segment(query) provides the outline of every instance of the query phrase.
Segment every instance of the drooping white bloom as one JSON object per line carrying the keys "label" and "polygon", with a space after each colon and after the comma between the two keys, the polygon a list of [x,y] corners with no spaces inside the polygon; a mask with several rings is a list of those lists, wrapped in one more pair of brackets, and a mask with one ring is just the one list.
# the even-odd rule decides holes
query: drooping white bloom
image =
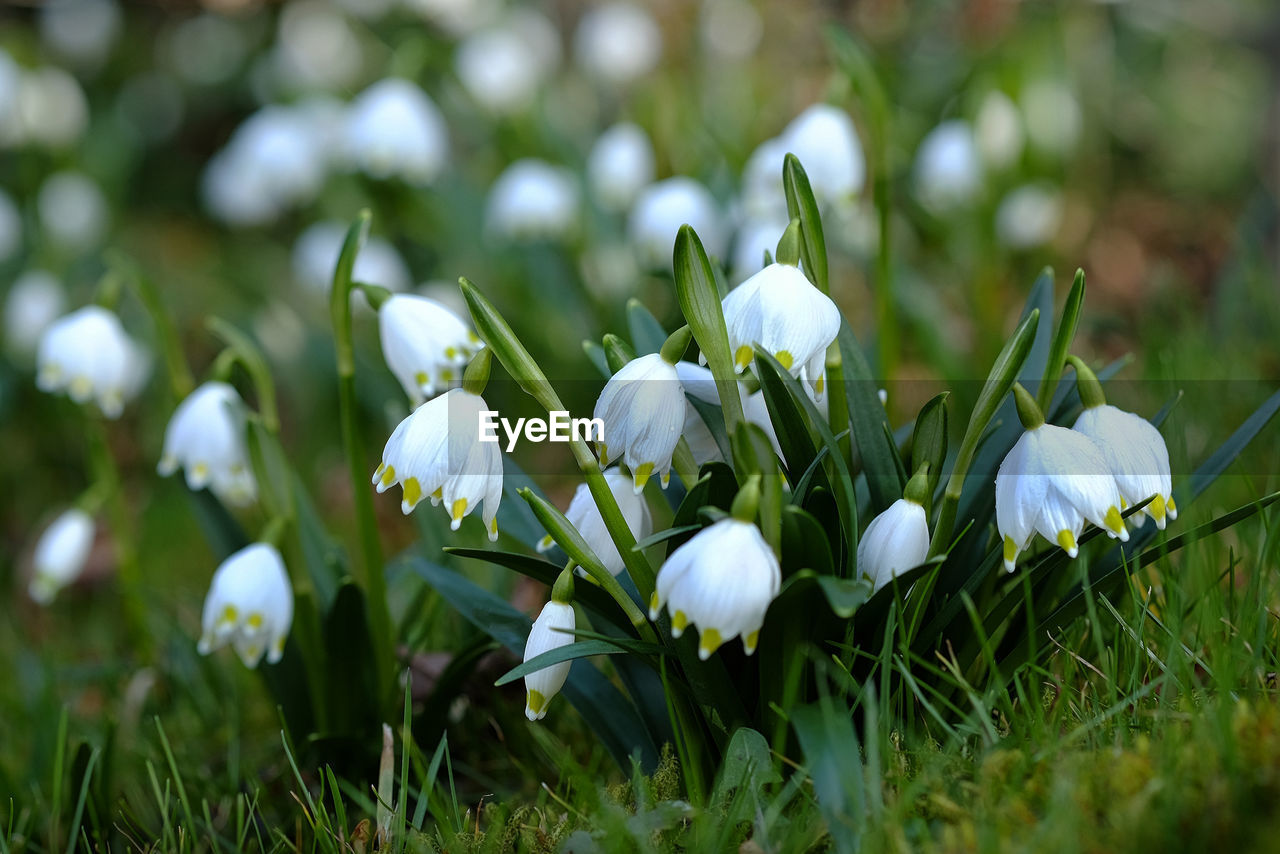
{"label": "drooping white bloom", "polygon": [[607,210],[618,212],[628,209],[645,186],[652,182],[654,175],[654,151],[648,136],[642,128],[630,122],[623,122],[614,125],[601,134],[594,144],[587,162],[587,178],[594,196],[601,206]]}
{"label": "drooping white bloom", "polygon": [[37,543],[33,557],[33,570],[28,589],[29,596],[40,605],[48,605],[60,590],[76,580],[83,571],[94,541],[95,527],[92,517],[80,509],[73,508],[64,512],[45,529]]}
{"label": "drooping white bloom", "polygon": [[1114,477],[1124,506],[1134,505],[1152,498],[1151,503],[1130,517],[1139,524],[1149,515],[1154,519],[1158,528],[1164,530],[1167,519],[1176,519],[1177,509],[1172,495],[1171,468],[1167,446],[1158,429],[1141,416],[1126,412],[1108,404],[1085,408],[1072,428],[1095,442]]}
{"label": "drooping white bloom", "polygon": [[40,337],[46,328],[63,313],[65,299],[62,284],[55,275],[43,270],[30,270],[21,274],[14,282],[6,298],[4,324],[6,345],[13,352],[26,355],[33,352]]}
{"label": "drooping white bloom", "polygon": [[716,56],[728,60],[743,60],[755,53],[764,33],[764,25],[760,14],[749,0],[706,0],[702,3],[699,19],[699,36],[702,43]]}
{"label": "drooping white bloom", "polygon": [[779,592],[781,581],[780,568],[776,558],[755,524],[727,517],[702,530],[672,553],[660,570],[649,611],[651,619],[655,619],[664,605],[670,610],[673,637],[679,637],[687,626],[695,626],[700,632],[699,657],[705,660],[723,643],[739,635],[748,656],[754,652],[767,609]]}
{"label": "drooping white bloom", "polygon": [[102,239],[107,228],[110,208],[98,184],[83,173],[64,171],[49,176],[41,186],[37,199],[37,208],[43,232],[53,241],[71,250],[82,250],[92,248]]}
{"label": "drooping white bloom", "polygon": [[740,203],[743,215],[750,220],[776,221],[789,221],[782,179],[782,172],[789,143],[781,136],[765,141],[755,148],[746,163],[743,170]]}
{"label": "drooping white bloom", "polygon": [[[691,403],[687,408],[682,437],[686,439],[696,464],[700,466],[706,462],[714,460],[724,461],[723,455],[701,414]],[[721,403],[718,390],[710,370],[690,362],[680,361],[676,366],[678,376],[688,397],[719,407]],[[739,383],[739,391],[746,420],[762,429],[777,454],[781,456],[780,445],[769,415],[763,391],[750,392],[744,383]]]}
{"label": "drooping white bloom", "polygon": [[579,192],[575,177],[569,170],[534,158],[524,158],[513,163],[498,177],[489,192],[486,211],[486,229],[489,234],[502,239],[512,240],[551,239],[563,237],[573,228],[578,218]]}
{"label": "drooping white bloom", "polygon": [[882,588],[895,577],[923,563],[927,557],[930,540],[926,515],[923,506],[906,498],[897,500],[870,522],[858,543],[857,554],[858,574],[870,576],[875,590]]}
{"label": "drooping white bloom", "polygon": [[23,72],[18,91],[18,117],[21,124],[16,136],[22,141],[57,148],[68,146],[78,140],[88,126],[89,116],[88,101],[81,86],[71,74],[57,67],[47,66]]}
{"label": "drooping white bloom", "polygon": [[365,89],[350,105],[346,123],[345,154],[350,164],[376,179],[400,178],[413,185],[426,185],[436,178],[446,164],[449,147],[447,126],[436,105],[424,91],[412,82],[399,78],[386,78]]}
{"label": "drooping white bloom", "polygon": [[197,649],[204,656],[230,643],[246,667],[255,668],[264,656],[271,665],[280,661],[293,618],[294,605],[292,588],[282,556],[274,546],[262,542],[252,544],[229,556],[215,571],[203,608],[201,637]]}
{"label": "drooping white bloom", "polygon": [[183,468],[189,488],[195,491],[208,488],[224,502],[234,506],[246,506],[256,498],[256,486],[245,443],[245,419],[242,399],[233,387],[224,382],[210,381],[199,386],[178,405],[166,428],[162,454],[158,467],[159,474],[166,477]]}
{"label": "drooping white bloom", "polygon": [[1005,245],[1014,249],[1028,249],[1043,245],[1053,238],[1062,221],[1063,209],[1061,194],[1053,187],[1042,184],[1030,184],[1013,189],[1001,202],[996,213],[996,230],[999,240]]}
{"label": "drooping white bloom", "polygon": [[574,50],[577,63],[589,76],[615,84],[626,84],[655,69],[662,52],[662,36],[656,21],[644,7],[628,2],[608,2],[589,9],[580,20],[574,36]]}
{"label": "drooping white bloom", "polygon": [[[613,576],[619,575],[625,567],[624,561],[606,527],[599,509],[588,487],[584,482],[577,487],[565,515]],[[633,536],[639,541],[652,534],[652,519],[645,499],[633,491],[631,478],[615,468],[604,472],[605,479]],[[548,535],[538,545],[539,552],[551,548],[552,540]],[[579,566],[577,574],[585,576],[585,571]]]}
{"label": "drooping white bloom", "polygon": [[424,497],[429,497],[433,506],[443,503],[451,518],[451,529],[458,530],[462,520],[483,501],[484,507],[482,517],[490,540],[497,540],[497,513],[502,494],[503,468],[499,442],[480,442],[480,419],[489,409],[482,397],[461,389],[452,389],[417,408],[396,427],[388,441],[373,479],[380,494],[394,484],[402,486],[402,511],[408,515]]}
{"label": "drooping white bloom", "polygon": [[510,114],[531,106],[540,89],[559,64],[561,53],[559,36],[554,26],[544,15],[531,9],[521,8],[512,11],[500,24],[471,34],[459,44],[454,60],[455,70],[464,88],[479,105],[495,114]]}
{"label": "drooping white bloom", "polygon": [[1069,86],[1063,80],[1043,79],[1029,83],[1023,90],[1019,99],[1024,115],[1028,138],[1034,147],[1049,154],[1061,156],[1073,150],[1078,142],[1082,132],[1083,120],[1080,104]]}
{"label": "drooping white bloom", "polygon": [[[528,662],[537,656],[574,642],[574,636],[571,632],[576,628],[575,612],[571,604],[558,602],[553,599],[546,604],[532,626],[524,648],[523,661]],[[564,661],[528,674],[525,678],[527,696],[526,707],[526,716],[531,721],[541,720],[545,716],[551,700],[563,687],[572,665],[572,661]]]}
{"label": "drooping white bloom", "polygon": [[[819,103],[808,107],[787,126],[781,137],[786,149],[798,157],[808,176],[816,198],[821,203],[837,203],[847,200],[860,190],[865,178],[865,159],[855,125],[848,113],[831,105]],[[775,175],[777,186],[781,187],[781,168]]]}
{"label": "drooping white bloom", "polygon": [[[295,242],[292,254],[292,267],[295,278],[302,284],[312,290],[324,294],[329,292],[347,229],[342,223],[330,221],[323,221],[310,226],[301,233]],[[353,280],[383,287],[393,291],[406,291],[412,284],[411,274],[399,254],[389,242],[379,236],[369,236],[357,255],[353,270]]]}
{"label": "drooping white bloom", "polygon": [[43,41],[62,57],[84,67],[95,68],[106,59],[121,28],[121,10],[115,0],[50,0],[40,7],[40,33]]}
{"label": "drooping white bloom", "polygon": [[924,206],[936,214],[943,214],[967,204],[981,191],[983,179],[981,161],[971,126],[963,120],[955,119],[943,122],[931,131],[921,143],[916,155],[914,177],[916,195]]}
{"label": "drooping white bloom", "polygon": [[650,267],[664,267],[670,264],[676,236],[683,223],[691,225],[710,256],[722,256],[727,242],[726,228],[720,207],[707,188],[692,178],[677,176],[649,185],[638,196],[630,214],[628,227],[629,235],[642,263]]}
{"label": "drooping white bloom", "polygon": [[669,484],[672,457],[685,422],[687,402],[675,367],[656,353],[638,357],[625,365],[607,382],[596,403],[593,415],[604,422],[603,439],[597,444],[601,466],[620,457],[632,472],[635,492],[639,494],[648,480],[655,472],[660,474],[663,489]]}
{"label": "drooping white bloom", "polygon": [[362,64],[362,44],[345,16],[330,4],[319,0],[295,0],[283,6],[279,19],[278,40],[272,56],[277,71],[288,90],[336,90],[353,85],[359,76]]}
{"label": "drooping white bloom", "polygon": [[1087,520],[1105,530],[1112,536],[1127,542],[1128,534],[1120,514],[1121,496],[1112,472],[1097,445],[1085,435],[1059,426],[1044,424],[1024,432],[1002,462],[997,474],[995,498],[998,531],[1002,537],[1005,568],[1012,573],[1019,552],[1026,549],[1035,533],[1057,543],[1073,558],[1078,554],[1077,541]]}
{"label": "drooping white bloom", "polygon": [[436,301],[423,296],[395,294],[379,308],[379,325],[383,354],[389,368],[399,381],[415,407],[434,395],[438,388],[447,388],[460,380],[466,363],[483,345],[468,326],[448,308]]}
{"label": "drooping white bloom", "polygon": [[779,241],[789,224],[784,208],[780,215],[749,220],[740,226],[733,245],[731,270],[735,278],[744,279],[762,270],[765,265],[764,259],[766,250],[772,258]]}
{"label": "drooping white bloom", "polygon": [[822,396],[826,349],[839,333],[840,313],[832,300],[813,286],[799,268],[775,262],[745,281],[727,295],[722,302],[735,369],[740,374],[754,359],[753,345],[758,343],[795,377],[803,374],[818,396]]}
{"label": "drooping white bloom", "polygon": [[1010,98],[1002,92],[993,90],[984,97],[975,121],[975,139],[984,163],[993,168],[1000,169],[1012,165],[1021,155],[1024,144],[1024,134],[1021,117],[1016,106]]}
{"label": "drooping white bloom", "polygon": [[63,316],[49,325],[40,338],[37,349],[37,388],[48,393],[66,392],[73,401],[83,404],[93,399],[106,417],[115,419],[122,413],[125,402],[133,398],[141,389],[149,371],[149,360],[144,350],[127,335],[116,316],[100,306],[90,305]]}

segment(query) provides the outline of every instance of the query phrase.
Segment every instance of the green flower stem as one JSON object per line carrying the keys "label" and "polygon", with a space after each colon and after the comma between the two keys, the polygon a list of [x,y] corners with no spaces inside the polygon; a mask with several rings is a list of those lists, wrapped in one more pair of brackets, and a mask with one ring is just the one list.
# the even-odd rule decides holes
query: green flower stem
{"label": "green flower stem", "polygon": [[881,379],[886,382],[892,379],[896,369],[898,342],[897,318],[893,298],[893,282],[891,229],[892,219],[889,192],[889,176],[888,153],[882,149],[880,155],[876,158],[875,183],[873,195],[878,217],[879,238],[875,280],[877,351]]}
{"label": "green flower stem", "polygon": [[334,275],[330,299],[330,310],[335,339],[336,364],[339,389],[339,404],[345,455],[349,465],[364,574],[363,580],[373,643],[378,695],[380,702],[390,684],[393,659],[393,637],[383,569],[383,561],[368,474],[370,467],[365,459],[356,402],[354,349],[350,303],[353,288],[352,273],[356,257],[368,234],[370,213],[365,209],[348,230]]}
{"label": "green flower stem", "polygon": [[[1078,269],[1063,309],[1061,318],[1052,341],[1050,351],[1037,395],[1037,404],[1042,412],[1048,412],[1068,355],[1068,351],[1077,328],[1085,292],[1085,275],[1082,269]],[[1052,271],[1046,268],[1045,272],[1051,275]]]}
{"label": "green flower stem", "polygon": [[230,323],[218,317],[209,317],[205,326],[226,345],[225,356],[220,355],[214,365],[219,369],[230,368],[229,362],[237,362],[243,366],[254,386],[260,415],[267,431],[273,435],[279,435],[279,423],[276,392],[273,379],[264,356],[251,339]]}
{"label": "green flower stem", "polygon": [[825,370],[828,399],[829,424],[832,432],[837,438],[842,455],[848,460],[851,455],[851,433],[849,429],[849,417],[847,395],[844,379],[843,362],[838,339],[829,345],[825,359]]}
{"label": "green flower stem", "polygon": [[117,251],[108,251],[106,258],[110,273],[127,284],[152,319],[168,373],[171,389],[176,399],[181,400],[191,393],[195,385],[193,376],[181,346],[181,341],[171,315],[165,306],[154,283],[142,274],[127,256]]}

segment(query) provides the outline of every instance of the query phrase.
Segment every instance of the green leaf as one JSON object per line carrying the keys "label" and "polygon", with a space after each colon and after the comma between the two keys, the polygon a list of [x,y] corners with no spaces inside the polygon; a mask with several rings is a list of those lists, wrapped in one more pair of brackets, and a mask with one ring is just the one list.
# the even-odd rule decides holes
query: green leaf
{"label": "green leaf", "polygon": [[801,569],[808,568],[821,575],[832,575],[836,572],[835,561],[827,532],[813,515],[795,505],[786,505],[782,512],[782,560],[784,576]]}
{"label": "green leaf", "polygon": [[587,340],[583,340],[582,347],[584,352],[590,362],[599,372],[601,376],[607,379],[611,376],[612,372],[609,368],[606,354],[602,346],[593,341]]}
{"label": "green leaf", "polygon": [[667,337],[667,333],[660,322],[638,299],[633,298],[627,301],[626,312],[628,329],[635,355],[645,355],[659,352]]}
{"label": "green leaf", "polygon": [[[1037,402],[1042,412],[1047,412],[1062,374],[1066,359],[1077,328],[1085,293],[1085,275],[1083,269],[1078,269],[1064,306],[1063,311],[1047,355],[1037,397]],[[1052,271],[1047,269],[1041,276],[1048,276],[1052,281]]]}
{"label": "green leaf", "polygon": [[784,159],[783,172],[783,184],[789,216],[793,221],[798,219],[800,226],[800,257],[803,269],[810,280],[824,294],[829,293],[828,262],[824,233],[818,206],[805,170],[797,157],[791,153],[787,153]]}
{"label": "green leaf", "polygon": [[946,459],[948,443],[948,412],[945,404],[950,392],[943,392],[930,400],[921,410],[916,419],[912,440],[911,463],[911,472],[915,473],[925,463],[929,464],[928,477],[928,494],[932,497],[936,491]]}
{"label": "green leaf", "polygon": [[1223,445],[1190,476],[1185,483],[1175,488],[1175,501],[1181,507],[1188,505],[1202,494],[1234,461],[1280,410],[1280,392],[1276,392],[1263,403],[1232,435]]}
{"label": "green leaf", "polygon": [[873,593],[873,587],[867,579],[847,579],[828,576],[819,576],[817,582],[833,612],[842,619],[849,619],[865,603],[870,599]]}
{"label": "green leaf", "polygon": [[489,347],[521,389],[532,396],[548,411],[563,410],[563,406],[544,373],[516,335],[500,312],[466,277],[459,279],[461,289],[466,300],[477,333]]}
{"label": "green leaf", "polygon": [[817,453],[811,434],[801,410],[790,394],[774,366],[764,362],[758,362],[756,370],[772,425],[787,465],[789,483],[795,488],[802,473],[808,470],[813,463]]}
{"label": "green leaf", "polygon": [[603,347],[606,359],[606,363],[611,376],[619,371],[628,363],[636,358],[636,351],[619,336],[610,333],[603,336]]}
{"label": "green leaf", "polygon": [[865,831],[867,806],[860,746],[847,709],[824,697],[823,702],[799,707],[791,711],[791,722],[804,754],[810,779],[835,850],[841,854],[852,854],[860,850],[860,841]]}
{"label": "green leaf", "polygon": [[711,807],[723,809],[728,803],[736,790],[744,790],[752,796],[752,804],[764,803],[764,786],[781,782],[782,778],[775,767],[768,743],[762,734],[752,728],[742,727],[734,731],[724,752],[719,772],[710,799]]}
{"label": "green leaf", "polygon": [[743,420],[743,411],[720,298],[711,264],[701,242],[691,227],[686,224],[679,229],[675,244],[673,262],[676,293],[683,315],[714,376],[724,416],[727,432],[732,433],[737,423]]}
{"label": "green leaf", "polygon": [[637,647],[644,647],[650,655],[662,653],[662,648],[652,644],[630,644],[624,646],[609,640],[584,640],[561,646],[538,655],[507,672],[494,682],[496,688],[523,678],[530,674],[565,661],[599,655],[637,654]]}
{"label": "green leaf", "polygon": [[322,635],[325,649],[325,672],[327,679],[324,689],[331,734],[372,738],[380,720],[381,698],[376,695],[376,675],[370,665],[373,660],[373,647],[364,594],[354,582],[347,582],[338,589],[329,612],[324,615]]}
{"label": "green leaf", "polygon": [[888,424],[887,414],[879,398],[877,381],[871,374],[869,366],[861,348],[847,322],[842,320],[838,341],[845,378],[846,400],[853,440],[858,450],[871,498],[871,515],[876,515],[901,497],[902,485],[898,477],[897,450],[885,438],[885,428]]}
{"label": "green leaf", "polygon": [[752,474],[761,474],[761,488],[758,519],[763,536],[777,555],[780,547],[781,528],[780,517],[782,506],[782,478],[772,444],[760,426],[744,421],[738,425],[732,438],[734,466],[740,481],[744,482]]}
{"label": "green leaf", "polygon": [[294,471],[289,474],[292,483],[294,519],[295,528],[308,575],[315,590],[318,606],[323,614],[332,607],[336,593],[349,571],[346,554],[325,528],[300,478]]}

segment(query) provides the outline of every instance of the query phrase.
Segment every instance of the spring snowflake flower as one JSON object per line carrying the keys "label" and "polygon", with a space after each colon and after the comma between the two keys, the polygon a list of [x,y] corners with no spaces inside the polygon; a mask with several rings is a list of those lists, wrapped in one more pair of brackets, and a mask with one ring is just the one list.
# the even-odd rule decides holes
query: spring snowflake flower
{"label": "spring snowflake flower", "polygon": [[387,78],[367,87],[350,105],[347,117],[345,138],[346,156],[350,163],[375,179],[401,178],[408,183],[421,186],[430,183],[445,167],[449,149],[447,128],[440,112],[428,95],[414,83],[401,78]]}
{"label": "spring snowflake flower", "polygon": [[36,545],[33,558],[33,571],[28,590],[29,596],[40,605],[48,605],[59,591],[76,580],[83,571],[94,541],[95,529],[93,518],[84,511],[74,508],[66,511],[45,529]]}
{"label": "spring snowflake flower", "polygon": [[1037,183],[1021,186],[1009,192],[1000,203],[996,213],[996,234],[1001,243],[1013,249],[1031,249],[1048,243],[1056,234],[1062,221],[1063,205],[1061,194],[1050,185]]}
{"label": "spring snowflake flower", "polygon": [[601,466],[620,457],[632,472],[635,492],[639,494],[650,477],[657,471],[664,489],[669,483],[672,456],[685,422],[687,401],[676,368],[657,352],[639,357],[628,363],[607,382],[596,403],[593,415],[604,422],[603,440],[597,444]]}
{"label": "spring snowflake flower", "polygon": [[539,90],[559,64],[561,56],[559,36],[554,26],[545,16],[531,9],[517,9],[512,11],[502,23],[470,35],[458,45],[454,62],[457,75],[467,92],[480,106],[494,114],[503,115],[521,111],[532,104]]}
{"label": "spring snowflake flower", "polygon": [[18,125],[14,135],[19,140],[50,148],[62,148],[72,145],[82,136],[89,124],[89,105],[84,91],[74,76],[61,68],[47,66],[24,72],[19,83],[17,109]]}
{"label": "spring snowflake flower", "polygon": [[42,40],[60,57],[84,68],[95,69],[106,60],[120,32],[123,14],[116,0],[51,0],[40,7],[39,27]]}
{"label": "spring snowflake flower", "polygon": [[[325,294],[329,292],[347,229],[343,224],[333,221],[323,221],[310,226],[301,233],[294,244],[291,259],[294,276],[303,285],[316,292]],[[411,286],[412,276],[404,261],[391,243],[379,236],[370,236],[357,255],[352,275],[355,281],[376,285],[392,291],[405,291]]]}
{"label": "spring snowflake flower", "polygon": [[739,635],[748,656],[754,652],[767,609],[779,592],[781,581],[779,562],[754,523],[727,517],[702,530],[672,553],[660,570],[649,610],[650,619],[656,619],[664,604],[671,612],[672,637],[679,637],[687,626],[696,626],[700,632],[699,657],[705,661],[723,643]]}
{"label": "spring snowflake flower", "polygon": [[[625,567],[623,559],[611,537],[588,486],[585,482],[577,487],[565,515],[612,575],[618,576]],[[604,472],[605,479],[633,536],[639,541],[652,534],[652,517],[643,496],[637,495],[632,487],[633,479],[615,468]],[[538,545],[539,552],[548,550],[554,542],[548,535]],[[586,572],[579,567],[578,574],[585,576]]]}
{"label": "spring snowflake flower", "polygon": [[380,335],[384,357],[390,369],[402,385],[415,407],[434,395],[438,387],[447,387],[460,380],[466,363],[483,345],[468,326],[448,308],[434,300],[423,296],[395,294],[386,300],[379,310]]}
{"label": "spring snowflake flower", "polygon": [[916,155],[914,171],[915,191],[922,204],[935,214],[943,214],[966,205],[981,191],[983,179],[981,160],[972,129],[966,121],[956,119],[944,122],[932,130],[921,143]]}
{"label": "spring snowflake flower", "polygon": [[55,243],[68,249],[77,251],[92,248],[101,240],[107,229],[109,218],[109,205],[100,188],[91,178],[79,172],[65,171],[50,175],[41,186],[37,199],[37,208],[43,232]]}
{"label": "spring snowflake flower", "polygon": [[[573,607],[569,602],[556,601],[553,593],[553,599],[546,604],[533,624],[526,642],[523,658],[526,662],[542,654],[574,642],[574,636],[571,632],[576,628],[576,619]],[[531,721],[541,720],[545,716],[551,700],[563,687],[572,665],[572,661],[564,661],[533,672],[525,677],[526,694],[526,716]]]}
{"label": "spring snowflake flower", "polygon": [[656,21],[644,7],[627,2],[609,2],[589,9],[580,20],[574,36],[574,50],[577,63],[591,77],[619,85],[626,84],[650,72],[656,67],[662,52],[662,37]]}
{"label": "spring snowflake flower", "polygon": [[997,90],[993,90],[984,97],[976,118],[974,131],[976,143],[985,164],[997,169],[1013,165],[1021,155],[1025,140],[1021,117],[1016,106],[1008,96]]}
{"label": "spring snowflake flower", "polygon": [[42,333],[63,313],[65,298],[61,282],[51,273],[41,270],[30,270],[23,273],[14,281],[5,301],[4,319],[5,339],[7,346],[15,353],[29,356],[33,352]]}
{"label": "spring snowflake flower", "polygon": [[[695,463],[699,466],[709,461],[725,461],[721,451],[698,409],[693,405],[688,405],[682,435],[688,444]],[[678,376],[687,396],[701,402],[721,407],[719,393],[710,370],[690,362],[680,361],[676,366]],[[739,383],[740,396],[746,420],[762,429],[778,455],[782,456],[778,439],[769,415],[762,391],[750,392],[745,384]]]}
{"label": "spring snowflake flower", "polygon": [[292,621],[294,608],[292,587],[281,555],[275,547],[266,543],[254,543],[229,556],[216,570],[203,606],[202,633],[197,650],[204,656],[230,643],[246,667],[255,668],[264,656],[271,665],[280,661]]}
{"label": "spring snowflake flower", "polygon": [[923,563],[928,555],[930,540],[926,513],[922,503],[927,494],[927,473],[923,471],[916,474],[908,484],[903,498],[897,500],[872,520],[858,542],[857,553],[858,574],[870,577],[875,591],[881,589],[895,577]]}
{"label": "spring snowflake flower", "polygon": [[578,218],[579,192],[574,175],[568,170],[534,158],[524,158],[513,163],[497,178],[489,192],[486,213],[486,228],[489,234],[502,239],[517,241],[536,239],[554,239],[563,237],[572,230]]}
{"label": "spring snowflake flower", "polygon": [[1131,517],[1140,524],[1148,514],[1162,531],[1168,519],[1176,519],[1177,509],[1172,495],[1171,470],[1167,446],[1158,429],[1141,416],[1126,412],[1107,403],[1086,408],[1073,425],[1073,430],[1086,436],[1095,442],[1114,477],[1124,506],[1140,503],[1150,498],[1150,503]]}
{"label": "spring snowflake flower", "polygon": [[645,186],[653,181],[655,162],[653,147],[645,131],[635,123],[623,122],[614,125],[602,133],[593,146],[587,162],[588,183],[596,199],[605,210],[619,212],[628,209]]}
{"label": "spring snowflake flower", "polygon": [[245,440],[244,404],[236,390],[226,382],[210,381],[201,385],[179,404],[167,426],[158,471],[161,476],[168,476],[183,468],[188,486],[194,491],[208,488],[225,503],[235,506],[245,506],[255,501],[257,489],[248,456]]}
{"label": "spring snowflake flower", "polygon": [[490,409],[481,396],[458,388],[436,397],[416,409],[397,426],[387,442],[373,480],[380,494],[394,484],[402,486],[402,512],[409,514],[424,497],[429,497],[433,506],[443,503],[451,518],[451,529],[458,530],[462,519],[484,501],[483,520],[491,542],[497,539],[497,511],[502,495],[503,465],[498,442],[480,442],[480,417]]}
{"label": "spring snowflake flower", "polygon": [[709,255],[720,257],[727,246],[727,233],[723,215],[715,199],[704,186],[692,178],[677,176],[650,185],[639,194],[629,216],[628,232],[641,263],[650,267],[665,267],[670,264],[676,236],[682,224],[688,224],[694,229]]}
{"label": "spring snowflake flower", "polygon": [[805,169],[816,199],[821,205],[838,207],[849,201],[863,186],[865,179],[865,158],[855,125],[848,113],[831,105],[819,103],[808,107],[786,126],[780,135],[759,145],[749,158],[744,170],[742,198],[743,207],[748,217],[789,221],[781,178],[786,153],[795,154]]}
{"label": "spring snowflake flower", "polygon": [[89,305],[64,316],[49,325],[41,337],[37,349],[37,388],[48,393],[66,392],[73,401],[83,404],[93,399],[105,416],[114,419],[122,415],[124,404],[140,391],[147,377],[149,366],[145,351],[126,334],[116,315],[101,306]]}

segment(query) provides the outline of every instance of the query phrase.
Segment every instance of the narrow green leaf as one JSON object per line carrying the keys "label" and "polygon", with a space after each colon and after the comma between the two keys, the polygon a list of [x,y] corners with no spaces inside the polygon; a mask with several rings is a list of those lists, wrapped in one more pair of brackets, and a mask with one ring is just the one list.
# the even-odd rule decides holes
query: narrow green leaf
{"label": "narrow green leaf", "polygon": [[743,411],[726,327],[714,273],[701,241],[690,226],[684,225],[679,230],[675,244],[673,262],[676,293],[683,315],[714,376],[724,416],[727,433],[732,434],[737,424],[743,420]]}
{"label": "narrow green leaf", "polygon": [[[789,217],[794,221],[798,220],[800,232],[799,253],[802,267],[807,276],[819,290],[825,294],[829,293],[828,262],[824,233],[818,206],[805,170],[797,157],[791,153],[786,153],[784,160],[782,179]],[[782,250],[779,244],[779,256]]]}
{"label": "narrow green leaf", "polygon": [[627,301],[626,311],[627,323],[633,349],[635,354],[644,355],[659,352],[667,337],[667,333],[660,322],[638,299],[633,298]]}
{"label": "narrow green leaf", "polygon": [[[1037,402],[1042,412],[1047,412],[1052,401],[1064,368],[1065,362],[1078,325],[1085,293],[1085,275],[1083,269],[1078,269],[1067,298],[1047,356],[1037,396]],[[1052,271],[1047,269],[1041,276],[1047,275],[1052,281]]]}
{"label": "narrow green leaf", "polygon": [[888,424],[888,416],[880,399],[878,382],[872,375],[867,360],[848,323],[843,320],[838,339],[845,379],[846,399],[852,438],[858,453],[871,497],[871,514],[876,516],[901,496],[901,484],[898,477],[898,465],[895,448],[885,440],[885,428]]}
{"label": "narrow green leaf", "polygon": [[943,392],[930,400],[921,410],[916,419],[912,440],[911,463],[911,473],[915,473],[924,464],[929,464],[928,479],[928,495],[933,496],[939,483],[946,458],[948,443],[948,412],[945,404],[950,392]]}
{"label": "narrow green leaf", "polygon": [[804,754],[810,779],[835,850],[841,854],[852,854],[860,850],[866,821],[866,799],[861,748],[846,707],[825,697],[822,703],[803,706],[791,711],[791,722]]}
{"label": "narrow green leaf", "polygon": [[619,371],[628,363],[636,358],[637,352],[619,336],[610,333],[603,336],[603,347],[610,375],[615,374]]}
{"label": "narrow green leaf", "polygon": [[624,645],[607,640],[584,640],[561,646],[538,655],[510,670],[493,683],[497,688],[523,678],[530,674],[562,662],[599,655],[636,654],[639,647],[645,648],[649,654],[660,654],[663,648],[652,644],[635,645],[631,644]]}

